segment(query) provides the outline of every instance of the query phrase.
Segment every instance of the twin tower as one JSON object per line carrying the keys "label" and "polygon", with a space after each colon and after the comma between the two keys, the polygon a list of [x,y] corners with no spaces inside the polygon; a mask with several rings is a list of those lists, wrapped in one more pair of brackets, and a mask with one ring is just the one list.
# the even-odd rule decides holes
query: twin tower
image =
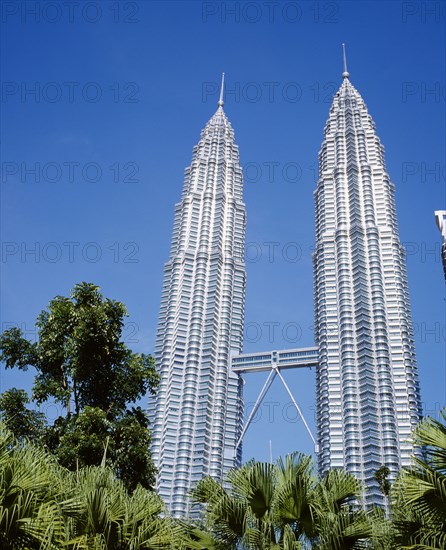
{"label": "twin tower", "polygon": [[165,267],[155,353],[161,383],[149,411],[152,419],[152,453],[158,471],[157,490],[174,516],[192,515],[188,494],[196,482],[206,475],[222,480],[230,469],[240,466],[244,411],[241,373],[251,370],[269,370],[273,378],[282,368],[316,365],[317,455],[320,475],[332,468],[344,468],[359,478],[366,485],[365,505],[384,503],[373,473],[383,464],[389,467],[392,477],[410,462],[412,447],[408,437],[421,415],[419,388],[407,283],[405,254],[398,235],[393,185],[385,169],[384,150],[362,97],[351,83],[345,65],[342,83],[332,102],[319,156],[319,176],[315,192],[316,214],[316,243],[313,255],[314,275],[315,347],[242,356],[246,277],[243,252],[245,243],[246,209],[243,200],[243,175],[234,133],[223,108],[223,84],[217,110],[202,131],[185,174],[182,196],[176,205],[170,255]]}

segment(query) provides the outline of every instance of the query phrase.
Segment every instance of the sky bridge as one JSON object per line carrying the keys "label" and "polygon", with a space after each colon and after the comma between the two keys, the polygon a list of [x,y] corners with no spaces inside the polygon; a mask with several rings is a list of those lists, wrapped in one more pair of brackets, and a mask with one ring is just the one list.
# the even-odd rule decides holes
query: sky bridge
{"label": "sky bridge", "polygon": [[315,438],[303,415],[302,411],[284,378],[281,371],[286,369],[307,368],[318,367],[318,351],[316,347],[309,347],[307,348],[301,348],[236,355],[231,358],[231,366],[233,371],[241,375],[245,375],[249,373],[270,372],[260,392],[255,404],[247,421],[237,442],[236,449],[240,446],[244,436],[276,376],[278,376],[285,388],[302,421],[314,444],[316,454],[318,451],[318,446]]}

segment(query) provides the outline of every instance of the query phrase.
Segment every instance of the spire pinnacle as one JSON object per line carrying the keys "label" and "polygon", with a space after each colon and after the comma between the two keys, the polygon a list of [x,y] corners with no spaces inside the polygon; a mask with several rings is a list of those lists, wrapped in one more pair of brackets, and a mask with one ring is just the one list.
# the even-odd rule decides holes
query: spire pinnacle
{"label": "spire pinnacle", "polygon": [[222,75],[221,86],[220,95],[218,103],[218,106],[222,107],[224,104],[223,98],[224,92],[224,80],[225,74],[223,71]]}
{"label": "spire pinnacle", "polygon": [[343,78],[349,78],[350,75],[347,69],[346,52],[345,43],[342,43],[343,53],[343,66],[344,70],[342,74]]}

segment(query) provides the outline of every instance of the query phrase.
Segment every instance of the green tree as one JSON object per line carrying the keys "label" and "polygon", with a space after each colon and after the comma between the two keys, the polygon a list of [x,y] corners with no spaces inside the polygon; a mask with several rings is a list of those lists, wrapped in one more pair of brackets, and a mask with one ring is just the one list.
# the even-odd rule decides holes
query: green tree
{"label": "green tree", "polygon": [[44,414],[34,410],[28,409],[26,405],[30,404],[31,401],[27,393],[23,390],[13,388],[0,395],[0,419],[11,432],[19,439],[27,438],[35,440],[41,437],[46,423]]}
{"label": "green tree", "polygon": [[[392,492],[393,508],[393,520],[396,531],[396,542],[399,547],[409,550],[434,549],[446,549],[446,427],[444,423],[428,417],[421,422],[415,429],[413,435],[414,442],[420,449],[413,458],[413,465],[402,472],[396,481]],[[446,411],[441,411],[442,419],[446,422]]]}
{"label": "green tree", "polygon": [[221,544],[256,550],[287,550],[311,547],[320,550],[343,550],[363,547],[365,539],[372,535],[374,518],[357,507],[354,502],[361,493],[361,485],[351,474],[338,470],[331,471],[322,479],[317,479],[313,473],[313,463],[311,457],[294,453],[273,464],[252,461],[238,470],[231,470],[227,479],[230,489],[208,477],[200,481],[192,493],[193,502],[206,505],[205,519],[208,529]]}
{"label": "green tree", "polygon": [[390,481],[387,479],[390,474],[390,469],[384,465],[377,469],[374,475],[374,479],[376,480],[383,495],[387,498],[389,495],[391,487]]}
{"label": "green tree", "polygon": [[[380,490],[383,495],[387,514],[389,511],[389,497],[391,489],[391,484],[388,478],[390,475],[390,470],[388,466],[382,465],[375,471],[374,478],[378,484]],[[387,518],[386,521],[388,523]]]}
{"label": "green tree", "polygon": [[148,451],[150,436],[147,416],[141,408],[130,406],[149,392],[154,394],[158,381],[153,358],[149,355],[133,353],[121,339],[127,308],[120,302],[104,298],[95,284],[82,283],[75,286],[70,297],[56,296],[37,318],[38,340],[34,342],[27,341],[18,328],[6,330],[0,337],[0,360],[4,361],[7,368],[27,369],[32,366],[36,371],[33,388],[33,399],[39,404],[51,399],[67,410],[46,431],[44,438],[49,449],[56,454],[62,464],[72,469],[101,462],[105,451],[111,466],[132,491],[139,482],[146,488],[153,484],[155,470]]}
{"label": "green tree", "polygon": [[191,538],[192,530],[181,523],[168,517],[163,503],[159,496],[139,485],[130,496],[124,484],[104,462],[99,466],[89,466],[72,472],[60,466],[54,457],[42,447],[31,444],[26,439],[19,441],[0,423],[0,549],[5,550],[122,550],[189,549],[197,550],[201,547],[198,534]]}
{"label": "green tree", "polygon": [[363,510],[358,508],[357,503],[362,492],[362,484],[351,474],[339,469],[328,471],[325,477],[317,481],[310,495],[310,508],[313,521],[311,536],[312,547],[318,550],[346,550],[364,547],[364,540],[372,535],[371,517],[366,514]]}
{"label": "green tree", "polygon": [[57,543],[62,541],[63,523],[60,514],[60,508],[56,502],[57,496],[61,494],[61,487],[58,481],[62,469],[57,463],[54,457],[50,456],[42,447],[36,447],[28,444],[26,440],[18,442],[10,432],[0,425],[0,549],[5,550],[37,550],[45,548],[49,550],[60,548]]}
{"label": "green tree", "polygon": [[154,469],[152,463],[148,458],[148,449],[151,443],[148,419],[141,407],[134,407],[110,421],[105,412],[99,408],[87,407],[78,415],[71,415],[66,418],[60,417],[46,434],[46,445],[57,457],[60,463],[71,470],[75,470],[79,467],[98,465],[104,460],[107,465],[113,468],[118,477],[123,481],[128,490],[133,491],[139,483],[144,487],[149,488],[153,485],[154,477]]}
{"label": "green tree", "polygon": [[70,506],[64,506],[64,547],[68,550],[150,550],[158,548],[179,548],[182,541],[186,541],[180,526],[168,517],[163,503],[159,496],[139,486],[130,496],[124,485],[107,466],[103,466],[85,467],[78,472],[70,472],[65,478],[66,496],[70,497]]}

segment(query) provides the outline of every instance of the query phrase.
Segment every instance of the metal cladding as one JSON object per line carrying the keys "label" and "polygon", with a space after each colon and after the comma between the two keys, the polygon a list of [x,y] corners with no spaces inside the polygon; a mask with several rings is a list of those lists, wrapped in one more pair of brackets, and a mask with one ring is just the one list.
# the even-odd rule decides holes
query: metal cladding
{"label": "metal cladding", "polygon": [[231,371],[230,356],[242,352],[246,279],[244,261],[246,213],[243,198],[243,180],[238,148],[234,141],[234,132],[224,112],[221,94],[218,108],[203,130],[198,144],[194,147],[191,165],[185,171],[182,200],[176,205],[170,255],[164,269],[164,280],[157,333],[155,357],[161,383],[151,408],[152,428],[152,452],[158,472],[157,489],[174,516],[191,515],[188,494],[196,482],[206,475],[222,480],[229,470],[241,464],[241,447],[236,448],[243,422],[242,380],[239,375]]}
{"label": "metal cladding", "polygon": [[368,488],[365,497],[365,504],[384,504],[383,496],[374,478],[375,471],[382,465],[388,465],[393,478],[402,466],[408,466],[413,449],[409,438],[411,431],[420,419],[421,410],[411,314],[407,283],[405,253],[398,235],[393,185],[386,171],[383,147],[376,133],[373,121],[361,96],[351,83],[348,72],[344,71],[343,82],[332,103],[319,156],[319,178],[314,195],[316,210],[316,245],[313,257],[314,270],[315,338],[319,353],[319,365],[317,369],[317,424],[319,449],[318,462],[321,475],[331,468],[344,468],[357,476]]}
{"label": "metal cladding", "polygon": [[[319,156],[319,179],[314,193],[316,216],[316,243],[313,255],[314,277],[315,347],[240,355],[242,351],[246,278],[244,262],[246,215],[243,200],[243,177],[233,130],[223,110],[223,81],[217,111],[205,127],[193,152],[191,165],[186,170],[181,201],[176,205],[170,256],[165,266],[155,356],[162,383],[150,408],[153,438],[152,452],[158,470],[157,489],[174,516],[194,515],[187,496],[196,482],[207,474],[221,481],[230,469],[241,465],[241,442],[255,411],[259,407],[276,375],[282,382],[315,444],[321,476],[332,468],[344,468],[365,483],[364,505],[387,505],[373,474],[382,465],[389,467],[392,480],[401,468],[410,465],[413,448],[409,435],[422,416],[407,282],[405,252],[398,235],[393,185],[385,168],[384,150],[362,97],[351,83],[344,52],[343,81],[331,107]],[[297,402],[280,371],[287,369],[316,367],[317,442]],[[270,372],[252,412],[243,428],[242,374],[265,371]],[[437,213],[437,223],[445,236],[443,211]]]}

